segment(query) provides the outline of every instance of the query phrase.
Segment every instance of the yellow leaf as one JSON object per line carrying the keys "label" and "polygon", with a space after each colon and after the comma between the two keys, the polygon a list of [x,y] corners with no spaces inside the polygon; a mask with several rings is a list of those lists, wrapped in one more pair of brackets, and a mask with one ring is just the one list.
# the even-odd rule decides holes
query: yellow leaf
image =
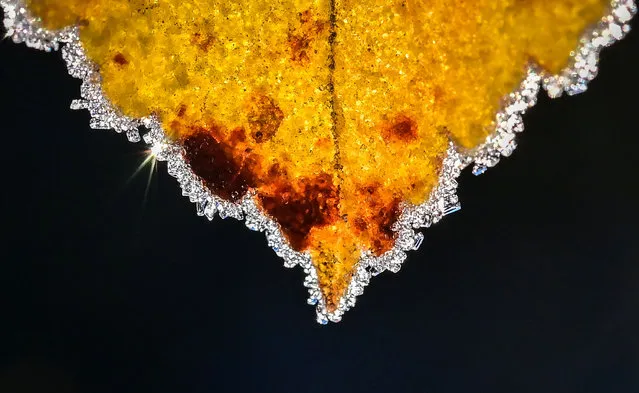
{"label": "yellow leaf", "polygon": [[78,24],[82,42],[90,58],[98,65],[107,97],[128,116],[139,117],[156,114],[171,137],[183,144],[190,167],[216,195],[234,202],[253,189],[263,210],[278,222],[293,249],[310,251],[329,310],[334,310],[350,281],[356,264],[363,251],[381,255],[394,245],[392,224],[397,220],[401,203],[422,204],[436,185],[450,139],[462,150],[477,147],[494,129],[493,123],[502,99],[519,85],[532,62],[555,74],[565,67],[583,32],[605,15],[609,0],[252,0],[230,1],[200,0],[29,0],[29,6],[50,29]]}

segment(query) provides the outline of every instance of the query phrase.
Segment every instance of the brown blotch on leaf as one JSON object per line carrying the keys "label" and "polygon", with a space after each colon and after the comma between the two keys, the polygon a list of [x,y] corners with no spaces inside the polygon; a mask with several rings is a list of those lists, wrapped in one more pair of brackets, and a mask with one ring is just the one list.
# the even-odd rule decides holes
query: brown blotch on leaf
{"label": "brown blotch on leaf", "polygon": [[216,41],[216,37],[210,32],[205,32],[203,33],[197,32],[192,35],[191,42],[202,51],[207,52]]}
{"label": "brown blotch on leaf", "polygon": [[374,183],[364,187],[364,191],[370,195],[372,195],[376,193],[380,186],[380,184],[378,183]]}
{"label": "brown blotch on leaf", "polygon": [[285,168],[282,168],[280,164],[276,162],[270,166],[267,172],[268,178],[272,181],[279,178],[286,177],[286,172]]}
{"label": "brown blotch on leaf", "polygon": [[300,13],[299,14],[299,19],[301,24],[306,24],[312,21],[312,15],[313,15],[311,10],[306,10]]}
{"label": "brown blotch on leaf", "polygon": [[289,32],[288,39],[291,55],[291,60],[295,63],[301,65],[307,65],[310,60],[309,54],[313,41],[317,39],[320,34],[327,28],[328,24],[326,21],[321,21],[314,18],[313,13],[309,10],[299,13],[299,27],[293,29]]}
{"label": "brown blotch on leaf", "polygon": [[185,104],[181,104],[178,109],[176,115],[181,118],[182,116],[183,118],[186,113],[187,107]]}
{"label": "brown blotch on leaf", "polygon": [[387,123],[382,126],[382,137],[388,142],[393,141],[410,142],[418,138],[418,127],[416,122],[412,117],[401,114],[395,117],[392,121]]}
{"label": "brown blotch on leaf", "polygon": [[376,227],[376,235],[373,241],[373,253],[378,256],[391,249],[394,243],[395,232],[392,230],[392,226],[399,217],[400,213],[399,207],[400,203],[400,199],[394,199],[391,202],[380,207],[374,211],[373,221]]}
{"label": "brown blotch on leaf", "polygon": [[357,230],[358,229],[360,231],[366,231],[368,227],[368,225],[365,220],[359,217],[358,217],[353,220],[353,224]]}
{"label": "brown blotch on leaf", "polygon": [[299,251],[304,250],[308,245],[308,235],[313,228],[327,225],[339,219],[337,186],[333,182],[332,177],[328,174],[324,173],[314,177],[297,179],[293,185],[286,178],[278,184],[267,194],[259,194],[258,197],[265,211],[279,223],[292,248]]}
{"label": "brown blotch on leaf", "polygon": [[247,117],[252,139],[256,142],[261,143],[269,140],[273,138],[279,128],[284,117],[284,114],[274,100],[267,96],[261,95],[255,95],[250,99]]}
{"label": "brown blotch on leaf", "polygon": [[394,243],[395,234],[391,226],[396,222],[401,212],[399,207],[401,198],[395,197],[384,200],[380,183],[363,184],[357,191],[362,209],[359,217],[353,220],[353,226],[356,231],[370,239],[373,253],[378,256],[391,249]]}
{"label": "brown blotch on leaf", "polygon": [[[235,202],[242,198],[250,187],[255,187],[257,180],[251,169],[257,159],[253,156],[244,154],[234,155],[234,146],[215,137],[222,134],[221,129],[215,126],[208,129],[197,127],[191,133],[182,140],[185,159],[193,171],[202,181],[208,189],[223,199]],[[236,129],[231,132],[230,139],[239,138],[240,129]]]}
{"label": "brown blotch on leaf", "polygon": [[114,55],[113,60],[115,63],[121,66],[124,66],[129,64],[129,62],[123,54],[118,52]]}
{"label": "brown blotch on leaf", "polygon": [[246,135],[245,130],[241,127],[235,127],[231,132],[228,140],[230,145],[235,146],[246,141]]}
{"label": "brown blotch on leaf", "polygon": [[291,60],[296,63],[303,65],[307,65],[310,60],[307,51],[310,45],[310,40],[307,36],[303,35],[289,35],[289,43],[291,50]]}

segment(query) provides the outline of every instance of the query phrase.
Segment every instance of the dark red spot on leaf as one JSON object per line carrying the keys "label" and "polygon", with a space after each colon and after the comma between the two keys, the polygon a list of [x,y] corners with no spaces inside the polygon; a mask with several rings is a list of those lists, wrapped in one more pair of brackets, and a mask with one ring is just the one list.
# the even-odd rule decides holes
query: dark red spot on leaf
{"label": "dark red spot on leaf", "polygon": [[360,234],[364,234],[371,240],[373,253],[378,256],[391,249],[394,243],[394,238],[395,234],[392,227],[399,217],[400,211],[399,207],[400,203],[400,198],[395,198],[384,201],[380,183],[373,183],[361,186],[358,190],[358,196],[362,206],[361,215],[353,220],[353,226]]}
{"label": "dark red spot on leaf", "polygon": [[238,144],[246,141],[246,134],[244,129],[240,127],[235,127],[231,132],[229,138],[229,144],[233,146],[237,146]]}
{"label": "dark red spot on leaf", "polygon": [[125,66],[125,65],[129,64],[129,62],[123,54],[118,52],[114,55],[113,60],[115,63],[121,66]]}
{"label": "dark red spot on leaf", "polygon": [[277,163],[275,163],[269,167],[267,174],[270,179],[275,179],[286,176],[286,171],[281,167],[279,163],[275,162]]}
{"label": "dark red spot on leaf", "polygon": [[372,251],[378,256],[391,249],[394,243],[394,231],[392,230],[392,226],[398,218],[400,213],[399,205],[401,200],[395,198],[394,200],[378,209],[375,216],[373,218],[377,231],[377,236],[374,237],[373,243],[374,247]]}
{"label": "dark red spot on leaf", "polygon": [[415,140],[418,135],[418,129],[417,124],[414,119],[405,115],[401,114],[392,119],[394,120],[382,126],[382,136],[387,141],[396,141],[409,142]]}
{"label": "dark red spot on leaf", "polygon": [[[214,127],[208,130],[199,127],[191,134],[182,140],[185,153],[185,159],[193,171],[203,182],[208,189],[220,197],[230,201],[236,201],[246,194],[249,188],[255,186],[257,181],[250,168],[255,165],[256,157],[242,155],[238,156],[233,155],[234,147],[228,143],[220,141],[213,136],[221,134],[219,127]],[[231,135],[235,134],[239,131],[234,130]]]}
{"label": "dark red spot on leaf", "polygon": [[287,181],[280,182],[269,194],[258,194],[259,199],[265,211],[280,224],[283,232],[295,250],[304,250],[308,244],[308,235],[313,227],[325,226],[339,219],[337,187],[333,183],[331,175],[324,173],[312,178],[300,178],[294,185]]}
{"label": "dark red spot on leaf", "polygon": [[251,98],[249,105],[248,118],[249,127],[251,132],[251,136],[255,142],[261,143],[269,140],[273,138],[279,128],[284,117],[284,114],[274,100],[264,95],[256,95]]}
{"label": "dark red spot on leaf", "polygon": [[306,65],[310,60],[309,53],[311,50],[312,44],[318,37],[328,26],[327,22],[318,20],[313,17],[313,14],[309,9],[299,14],[299,27],[289,32],[288,41],[291,53],[291,60],[300,65]]}
{"label": "dark red spot on leaf", "polygon": [[177,112],[177,116],[180,117],[184,117],[187,108],[186,105],[182,104],[178,109]]}
{"label": "dark red spot on leaf", "polygon": [[203,33],[197,32],[192,35],[191,42],[201,50],[205,52],[209,50],[216,41],[215,35],[210,32],[205,32]]}
{"label": "dark red spot on leaf", "polygon": [[357,230],[358,229],[360,231],[366,231],[368,227],[368,225],[365,220],[359,217],[357,217],[356,219],[355,217],[353,224]]}

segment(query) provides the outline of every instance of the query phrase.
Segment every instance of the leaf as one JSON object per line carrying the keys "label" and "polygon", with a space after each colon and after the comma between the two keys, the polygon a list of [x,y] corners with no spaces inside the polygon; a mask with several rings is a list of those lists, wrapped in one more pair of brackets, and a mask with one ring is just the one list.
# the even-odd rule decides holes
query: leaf
{"label": "leaf", "polygon": [[253,190],[262,209],[280,225],[282,232],[294,250],[310,252],[329,311],[334,311],[348,286],[362,252],[380,256],[392,249],[397,236],[393,228],[405,204],[423,204],[437,185],[450,140],[461,150],[477,148],[494,130],[494,120],[504,98],[518,87],[532,63],[554,74],[564,69],[583,32],[605,15],[610,3],[606,0],[402,0],[190,1],[58,0],[30,0],[29,5],[49,29],[78,24],[82,42],[90,58],[99,66],[103,89],[113,104],[130,117],[157,115],[172,139],[183,144],[186,161],[211,192],[234,203]]}

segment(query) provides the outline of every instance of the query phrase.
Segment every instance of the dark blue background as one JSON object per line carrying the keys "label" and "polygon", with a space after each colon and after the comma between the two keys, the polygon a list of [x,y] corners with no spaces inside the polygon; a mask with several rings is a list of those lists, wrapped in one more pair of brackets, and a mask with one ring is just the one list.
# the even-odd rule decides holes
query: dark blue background
{"label": "dark blue background", "polygon": [[79,97],[79,81],[68,77],[59,54],[47,54],[5,41],[0,42],[0,115],[2,182],[0,253],[0,393],[37,392],[119,393],[272,392],[496,392],[521,393],[592,392],[639,393],[639,189],[639,116],[639,35],[636,31],[604,53],[600,75],[584,95],[551,100],[544,98],[525,116],[526,130],[514,155],[478,178],[466,173],[460,179],[461,210],[425,232],[426,240],[419,251],[411,253],[400,273],[378,276],[352,311],[338,325],[318,326],[306,298],[301,269],[286,270],[260,234],[248,231],[241,222],[200,219],[161,163],[145,200],[146,172],[127,181],[144,158],[143,146],[130,143],[111,131],[90,131],[88,112],[68,110],[71,99]]}

